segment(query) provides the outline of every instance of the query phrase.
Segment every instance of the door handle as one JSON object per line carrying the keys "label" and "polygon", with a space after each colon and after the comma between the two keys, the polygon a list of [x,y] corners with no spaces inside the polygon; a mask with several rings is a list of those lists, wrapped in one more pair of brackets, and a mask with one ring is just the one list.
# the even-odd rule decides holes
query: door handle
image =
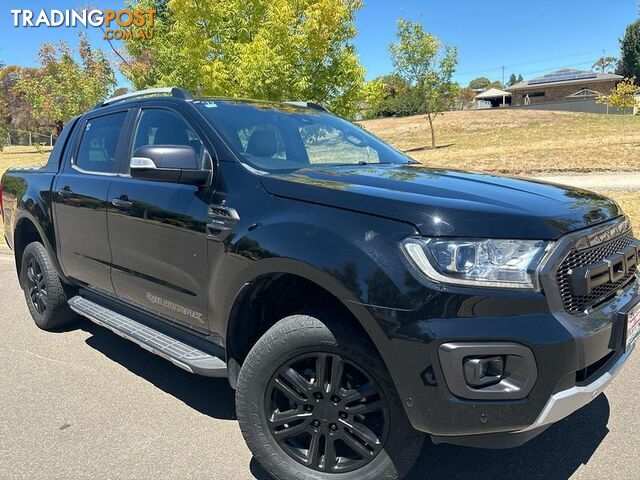
{"label": "door handle", "polygon": [[69,186],[65,186],[57,192],[60,197],[68,197],[72,195],[73,193],[70,187]]}
{"label": "door handle", "polygon": [[125,209],[130,209],[133,205],[133,203],[129,201],[127,196],[125,195],[122,196],[118,198],[114,198],[112,201],[112,205],[118,208]]}

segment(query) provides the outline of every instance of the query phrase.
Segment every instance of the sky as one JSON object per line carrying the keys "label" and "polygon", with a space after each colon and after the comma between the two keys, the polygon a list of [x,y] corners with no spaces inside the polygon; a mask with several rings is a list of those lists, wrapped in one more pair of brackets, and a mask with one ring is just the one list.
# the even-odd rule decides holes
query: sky
{"label": "sky", "polygon": [[[625,26],[639,17],[638,0],[521,0],[507,2],[462,0],[364,0],[364,6],[358,13],[356,22],[358,31],[354,43],[369,79],[391,72],[393,68],[387,47],[394,39],[397,19],[401,17],[420,22],[444,43],[458,48],[459,58],[456,80],[466,86],[471,79],[484,75],[492,80],[502,80],[502,66],[505,66],[505,81],[512,72],[530,78],[564,67],[587,69],[603,54],[619,56],[619,39],[624,34]],[[7,64],[33,66],[40,43],[64,40],[75,45],[78,32],[66,27],[14,28],[10,9],[27,8],[37,11],[41,9],[67,9],[90,4],[102,9],[121,9],[124,2],[115,0],[89,1],[33,0],[28,2],[13,0],[5,0],[0,7],[0,60]],[[103,49],[115,58],[100,30],[92,27],[86,29],[93,46]],[[119,84],[127,86],[125,78],[118,76]]]}

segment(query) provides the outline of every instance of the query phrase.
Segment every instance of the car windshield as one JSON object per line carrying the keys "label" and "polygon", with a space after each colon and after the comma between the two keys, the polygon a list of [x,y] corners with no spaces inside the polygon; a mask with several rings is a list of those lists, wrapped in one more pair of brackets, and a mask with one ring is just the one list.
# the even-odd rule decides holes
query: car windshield
{"label": "car windshield", "polygon": [[243,161],[258,169],[271,172],[322,166],[387,164],[405,164],[413,162],[406,156],[356,125],[322,111],[285,104],[239,102],[231,100],[199,100],[194,103],[225,138]]}

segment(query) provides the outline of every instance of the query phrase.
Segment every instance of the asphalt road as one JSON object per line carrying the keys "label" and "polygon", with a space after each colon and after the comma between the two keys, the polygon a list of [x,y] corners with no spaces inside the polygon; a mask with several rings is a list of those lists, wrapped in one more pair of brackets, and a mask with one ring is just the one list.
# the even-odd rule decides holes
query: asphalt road
{"label": "asphalt road", "polygon": [[[87,321],[81,320],[63,332],[49,333],[38,330],[31,321],[16,279],[12,256],[3,254],[0,246],[0,478],[55,479],[268,479],[246,448],[235,419],[233,392],[225,381],[194,376]],[[553,427],[525,446],[513,450],[491,451],[426,444],[410,479],[566,479],[640,479],[640,465],[638,457],[640,397],[640,355],[636,352],[630,362],[607,391],[588,406]]]}

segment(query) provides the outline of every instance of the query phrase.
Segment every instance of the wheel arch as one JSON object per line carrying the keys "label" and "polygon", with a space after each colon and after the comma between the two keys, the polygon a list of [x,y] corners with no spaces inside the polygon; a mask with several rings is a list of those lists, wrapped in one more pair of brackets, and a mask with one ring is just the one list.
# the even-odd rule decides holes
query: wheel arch
{"label": "wheel arch", "polygon": [[262,335],[279,320],[300,311],[314,308],[332,311],[344,317],[350,327],[358,330],[369,339],[380,355],[379,343],[385,335],[365,306],[358,302],[354,296],[332,276],[324,272],[318,271],[307,264],[291,260],[271,259],[262,261],[260,267],[245,277],[235,289],[234,299],[228,310],[225,335],[224,333],[230,384],[234,387],[240,369],[248,353]]}

